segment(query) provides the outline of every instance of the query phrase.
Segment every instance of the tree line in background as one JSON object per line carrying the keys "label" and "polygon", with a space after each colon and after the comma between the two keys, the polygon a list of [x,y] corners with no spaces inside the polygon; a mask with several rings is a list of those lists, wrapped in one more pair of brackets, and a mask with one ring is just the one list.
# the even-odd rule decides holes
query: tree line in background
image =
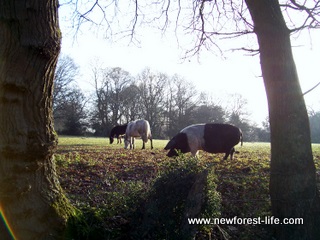
{"label": "tree line in background", "polygon": [[[56,70],[53,104],[55,127],[56,131],[60,134],[81,136],[91,134],[95,136],[108,136],[112,128],[117,125],[141,118],[148,120],[151,126],[154,138],[163,139],[170,138],[186,126],[196,123],[215,122],[221,122],[233,124],[241,128],[243,132],[245,141],[261,141],[266,142],[270,141],[269,123],[267,117],[261,127],[249,120],[249,115],[247,111],[247,100],[239,94],[230,94],[227,100],[218,100],[205,93],[197,91],[193,83],[187,81],[182,77],[177,75],[169,76],[163,73],[155,72],[147,68],[135,77],[125,70],[118,67],[114,68],[104,68],[97,65],[92,67],[92,78],[90,82],[94,87],[88,98],[77,85],[75,80],[79,72],[78,67],[70,57],[61,55]],[[313,112],[309,114],[312,142],[320,144],[320,112]]]}

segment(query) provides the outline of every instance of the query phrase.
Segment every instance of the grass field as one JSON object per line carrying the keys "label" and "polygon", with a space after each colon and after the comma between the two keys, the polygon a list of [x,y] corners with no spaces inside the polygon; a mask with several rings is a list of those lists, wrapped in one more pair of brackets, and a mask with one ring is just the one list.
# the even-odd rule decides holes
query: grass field
{"label": "grass field", "polygon": [[[154,179],[171,167],[173,162],[180,161],[166,157],[166,153],[163,149],[168,141],[164,140],[154,140],[154,149],[150,150],[150,141],[146,145],[146,150],[141,150],[141,139],[136,139],[136,150],[125,150],[121,144],[110,145],[108,138],[94,138],[66,137],[60,136],[59,140],[58,149],[55,155],[59,177],[62,186],[73,205],[80,209],[89,209],[100,216],[103,227],[108,229],[109,239],[121,239],[123,232],[128,231],[126,227],[130,221],[134,221],[128,213],[139,204],[138,201],[145,192],[149,191]],[[217,179],[217,189],[221,196],[221,217],[259,217],[270,216],[270,200],[268,192],[270,155],[270,143],[244,143],[243,147],[237,146],[239,153],[235,154],[233,161],[222,161],[223,154],[211,154],[200,152],[198,164],[204,167],[213,166]],[[267,238],[269,229],[265,226],[247,226],[239,225],[229,226],[225,225],[223,231],[233,239],[260,239]],[[320,157],[320,144],[313,145],[314,157],[317,169],[319,169]],[[200,237],[196,239],[206,239],[206,237]]]}

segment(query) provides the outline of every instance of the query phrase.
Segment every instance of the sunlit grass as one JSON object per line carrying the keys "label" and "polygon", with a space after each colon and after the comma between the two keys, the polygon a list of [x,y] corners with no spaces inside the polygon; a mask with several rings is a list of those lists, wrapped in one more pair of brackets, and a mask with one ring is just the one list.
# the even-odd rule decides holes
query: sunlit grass
{"label": "sunlit grass", "polygon": [[108,138],[96,137],[81,137],[63,136],[59,136],[58,139],[58,145],[62,146],[77,145],[96,145],[101,146],[109,144],[109,140]]}
{"label": "sunlit grass", "polygon": [[[104,146],[110,148],[123,148],[124,146],[124,141],[122,138],[122,143],[117,144],[116,138],[113,144],[109,144],[109,138],[105,137],[106,138],[100,137],[81,137],[59,136],[58,139],[58,145],[61,146],[92,146]],[[167,143],[168,141],[169,140],[164,140],[154,139],[153,142],[153,147],[155,148],[159,148],[163,149]],[[136,137],[135,142],[135,148],[137,149],[141,149],[142,147],[142,140]],[[148,141],[145,145],[146,149],[150,149],[150,140],[148,140]]]}
{"label": "sunlit grass", "polygon": [[[61,183],[72,203],[79,208],[91,209],[96,212],[104,212],[104,219],[112,218],[116,215],[126,218],[129,212],[133,210],[132,206],[137,206],[136,201],[148,192],[154,180],[167,171],[178,166],[191,156],[190,152],[177,159],[168,158],[163,148],[169,140],[153,140],[154,149],[150,150],[150,140],[146,145],[146,150],[141,150],[142,140],[136,138],[136,150],[124,150],[124,144],[110,144],[108,138],[88,137],[72,137],[60,136],[56,156],[56,160]],[[270,165],[270,143],[245,142],[243,146],[237,145],[233,160],[222,160],[224,154],[210,154],[200,150],[197,164],[206,168],[214,169],[216,175],[218,190],[222,198],[222,217],[255,217],[271,215],[269,191]],[[233,226],[237,231],[235,239],[243,237],[249,239],[256,234],[265,234],[265,230],[252,226]],[[318,172],[320,167],[320,144],[313,144],[312,148],[316,167]]]}

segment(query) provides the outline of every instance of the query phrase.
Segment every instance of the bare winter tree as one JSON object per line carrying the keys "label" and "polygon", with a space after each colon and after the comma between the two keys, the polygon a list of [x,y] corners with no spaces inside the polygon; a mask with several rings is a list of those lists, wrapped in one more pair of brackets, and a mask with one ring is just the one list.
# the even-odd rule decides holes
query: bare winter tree
{"label": "bare winter tree", "polygon": [[123,88],[122,95],[126,97],[124,97],[123,105],[121,107],[121,111],[124,118],[123,124],[140,118],[145,118],[142,113],[142,107],[143,109],[141,102],[142,102],[140,94],[140,90],[136,84],[132,84],[124,89]]}
{"label": "bare winter tree", "polygon": [[[15,239],[61,239],[68,218],[74,211],[66,199],[59,184],[53,154],[57,144],[57,138],[53,128],[52,103],[54,74],[60,48],[61,35],[58,23],[58,0],[36,0],[32,2],[4,0],[0,4],[0,113],[0,215],[5,218],[13,233]],[[0,238],[5,237],[4,233],[0,232]]]}
{"label": "bare winter tree", "polygon": [[[273,214],[281,219],[292,217],[299,217],[304,219],[304,225],[295,225],[277,226],[276,235],[278,239],[317,239],[320,235],[319,225],[320,221],[320,205],[319,193],[316,184],[315,166],[313,160],[311,145],[310,130],[307,111],[300,86],[298,76],[293,57],[290,39],[290,35],[294,29],[289,30],[284,18],[278,1],[248,1],[246,3],[249,9],[254,25],[254,31],[258,39],[262,73],[268,100],[271,137],[271,166],[270,191]],[[287,1],[284,6],[286,11],[292,8],[303,13],[308,13],[303,24],[295,28],[299,29],[318,26],[317,15],[319,2],[307,1],[303,7],[293,0]]]}
{"label": "bare winter tree", "polygon": [[61,104],[60,109],[60,114],[64,116],[59,119],[59,120],[55,118],[55,130],[62,134],[78,136],[84,134],[88,126],[88,124],[86,121],[87,116],[85,108],[88,100],[82,92],[78,87],[74,86],[73,88],[69,89],[68,93],[65,96],[64,100]]}
{"label": "bare winter tree", "polygon": [[124,102],[127,97],[123,93],[124,89],[128,87],[132,82],[133,81],[133,77],[126,71],[118,67],[114,68],[108,69],[105,72],[105,80],[108,84],[110,89],[110,93],[109,97],[111,114],[111,125],[113,126],[117,124],[121,123],[122,112],[121,112]]}
{"label": "bare winter tree", "polygon": [[94,66],[92,70],[93,74],[93,80],[95,88],[95,100],[93,114],[94,124],[93,128],[96,130],[97,134],[102,134],[105,136],[108,131],[114,126],[121,123],[123,115],[124,104],[129,96],[124,93],[125,89],[129,87],[133,81],[133,77],[126,71],[118,67],[114,68],[106,68],[106,69],[96,66]]}
{"label": "bare winter tree", "polygon": [[165,88],[168,81],[168,76],[162,73],[157,73],[152,71],[151,69],[147,68],[140,73],[137,78],[137,84],[139,88],[139,93],[141,97],[142,113],[143,118],[149,121],[153,132],[153,136],[159,136],[161,133],[162,124],[163,126],[161,115],[162,117],[163,107],[165,103]]}
{"label": "bare winter tree", "polygon": [[55,71],[54,84],[53,107],[55,110],[55,105],[59,105],[59,103],[64,97],[64,95],[68,90],[71,86],[71,85],[76,79],[75,80],[76,77],[79,73],[79,68],[71,57],[63,55],[61,55],[58,60],[57,66]]}
{"label": "bare winter tree", "polygon": [[247,104],[248,104],[247,100],[244,96],[240,94],[235,93],[233,94],[229,94],[228,96],[228,100],[225,106],[226,111],[227,109],[228,118],[228,122],[238,127],[242,130],[243,134],[246,138],[246,140],[249,140],[251,129],[249,122],[249,115],[250,115],[247,110]]}
{"label": "bare winter tree", "polygon": [[[192,83],[187,81],[183,78],[181,76],[175,75],[172,79],[172,83],[174,86],[174,95],[173,100],[176,112],[177,112],[176,116],[177,118],[176,120],[177,128],[180,132],[180,130],[194,122],[190,119],[192,116],[191,112],[192,113],[194,109],[197,104],[195,101],[196,98],[198,93]],[[203,119],[201,122],[205,122]]]}
{"label": "bare winter tree", "polygon": [[[147,1],[131,1],[125,6],[117,3],[115,9],[125,9],[130,24],[118,22],[122,36],[128,35],[133,42],[135,41],[135,33],[139,33],[138,26],[142,28],[146,25],[151,23],[163,32],[173,28],[177,36],[182,32],[192,34],[194,40],[188,53],[192,55],[199,52],[203,49],[216,49],[222,52],[221,38],[225,42],[232,38],[246,38],[248,43],[256,41],[248,35],[257,36],[257,49],[236,41],[233,42],[233,48],[245,49],[254,53],[259,53],[262,73],[268,100],[271,135],[271,166],[270,191],[273,215],[282,219],[289,217],[300,217],[304,219],[304,225],[276,225],[276,239],[316,239],[320,237],[320,205],[319,194],[316,185],[315,167],[312,154],[308,116],[293,57],[290,36],[305,29],[319,29],[320,1],[310,0],[303,1],[289,0],[241,0],[237,1],[229,0],[219,1],[197,0],[189,2],[163,0],[156,3]],[[92,11],[78,12],[78,21],[93,21],[90,17]],[[107,20],[107,32],[112,33],[112,22],[107,18],[108,14],[101,14],[101,20]],[[99,1],[94,6],[95,11],[105,12]],[[108,12],[114,16],[120,14],[120,11]],[[179,44],[188,44],[178,38]],[[174,23],[173,27],[169,23]]]}
{"label": "bare winter tree", "polygon": [[[276,239],[319,239],[320,221],[319,195],[316,185],[316,178],[311,146],[308,117],[291,48],[290,35],[297,31],[319,27],[319,1],[306,0],[302,2],[294,0],[281,1],[273,0],[249,0],[237,1],[229,0],[219,1],[195,0],[190,2],[165,0],[154,2],[138,0],[122,2],[112,0],[102,2],[87,2],[85,10],[77,6],[79,21],[99,22],[105,21],[108,32],[112,34],[113,24],[122,29],[121,34],[130,36],[133,42],[138,27],[155,21],[162,32],[170,28],[170,22],[175,23],[176,33],[192,33],[196,42],[190,52],[199,52],[203,47],[211,49],[218,46],[216,39],[222,36],[234,37],[253,32],[258,40],[261,67],[268,100],[271,132],[271,167],[270,190],[273,214],[281,219],[288,217],[300,217],[304,219],[304,225],[276,225]],[[15,233],[18,239],[59,239],[59,233],[65,224],[66,218],[72,211],[66,202],[58,183],[54,167],[53,154],[56,144],[52,121],[52,101],[53,75],[60,47],[60,35],[57,12],[58,2],[54,0],[30,1],[26,4],[22,1],[3,0],[0,4],[0,58],[0,108],[1,112],[0,123],[0,203],[2,211]],[[97,11],[96,15],[89,15]]]}
{"label": "bare winter tree", "polygon": [[106,136],[108,126],[110,125],[110,121],[109,116],[110,110],[109,106],[110,104],[108,96],[109,96],[110,92],[109,86],[108,84],[104,82],[104,73],[103,75],[104,70],[100,66],[96,65],[92,67],[92,74],[93,82],[95,89],[95,98],[94,103],[95,107],[92,113],[92,117],[93,127],[97,133],[97,134]]}
{"label": "bare winter tree", "polygon": [[54,82],[53,101],[53,112],[55,128],[56,130],[61,128],[62,122],[64,121],[66,110],[65,112],[66,101],[69,97],[68,96],[72,93],[75,88],[73,85],[76,77],[79,73],[79,67],[75,63],[73,59],[68,56],[61,55],[58,60],[57,66],[55,72]]}

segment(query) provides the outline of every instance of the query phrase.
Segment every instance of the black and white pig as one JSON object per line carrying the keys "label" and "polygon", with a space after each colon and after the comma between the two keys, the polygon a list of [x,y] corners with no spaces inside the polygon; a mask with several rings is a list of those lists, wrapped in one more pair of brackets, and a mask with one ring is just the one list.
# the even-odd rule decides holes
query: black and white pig
{"label": "black and white pig", "polygon": [[209,123],[205,124],[199,124],[191,125],[183,129],[175,136],[168,142],[164,149],[166,150],[170,150],[167,155],[170,157],[177,156],[179,151],[182,153],[192,152],[191,153],[195,158],[199,150],[203,150],[210,153],[225,153],[224,160],[226,160],[230,154],[230,159],[232,160],[235,151],[234,146],[238,144],[241,140],[241,145],[243,144],[242,131],[237,127],[229,124],[215,123]]}

